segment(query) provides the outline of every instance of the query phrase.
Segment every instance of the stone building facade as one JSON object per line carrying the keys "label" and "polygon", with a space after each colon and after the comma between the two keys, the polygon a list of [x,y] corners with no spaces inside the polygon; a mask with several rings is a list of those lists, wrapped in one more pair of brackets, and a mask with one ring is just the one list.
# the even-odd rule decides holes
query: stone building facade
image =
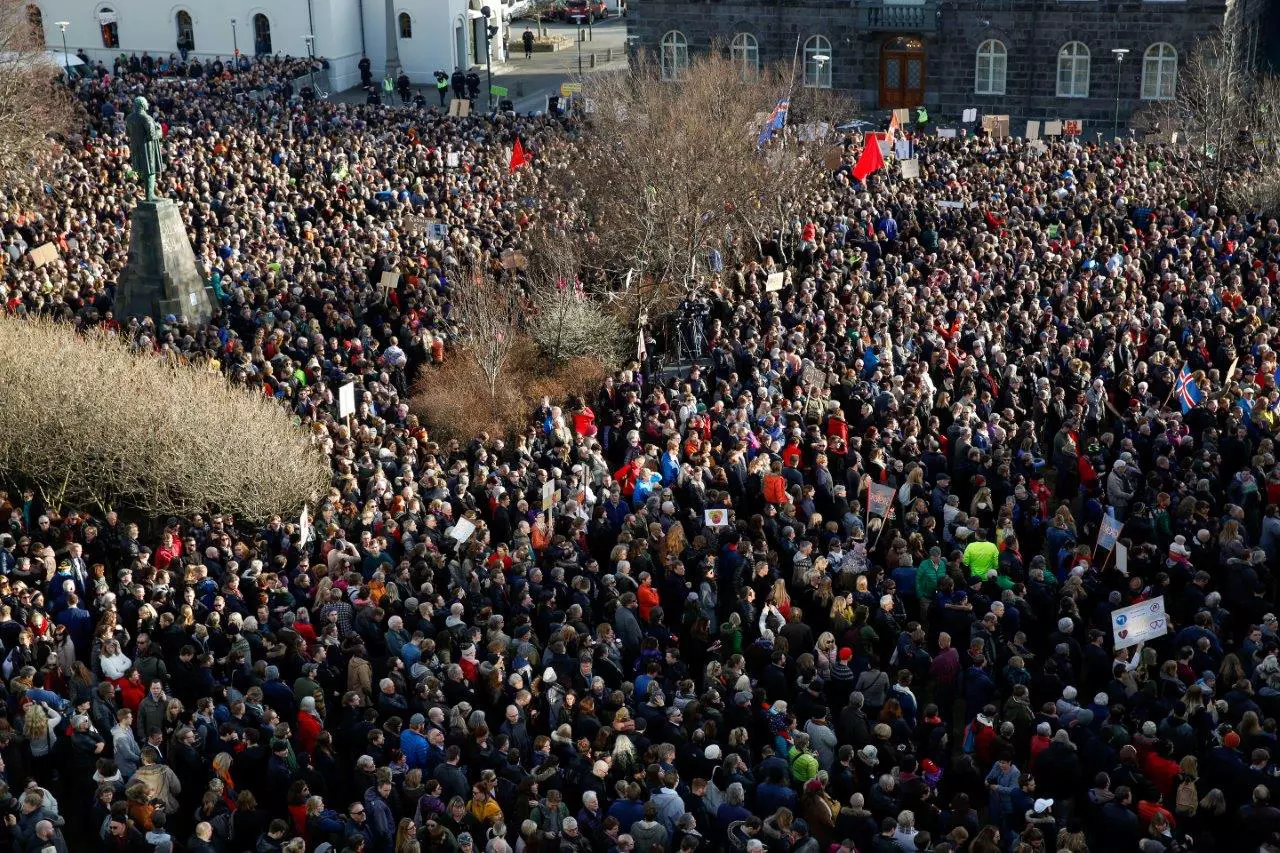
{"label": "stone building facade", "polygon": [[1250,58],[1263,53],[1261,18],[1269,0],[919,0],[910,3],[885,0],[631,0],[628,23],[632,44],[663,63],[664,73],[672,74],[685,58],[716,47],[744,64],[794,63],[806,85],[830,86],[851,93],[864,111],[924,105],[937,122],[958,122],[963,109],[1009,114],[1018,130],[1025,119],[1083,119],[1089,130],[1110,131],[1118,98],[1121,122],[1146,102],[1172,96],[1178,70],[1201,37],[1220,27],[1229,14],[1244,21]]}

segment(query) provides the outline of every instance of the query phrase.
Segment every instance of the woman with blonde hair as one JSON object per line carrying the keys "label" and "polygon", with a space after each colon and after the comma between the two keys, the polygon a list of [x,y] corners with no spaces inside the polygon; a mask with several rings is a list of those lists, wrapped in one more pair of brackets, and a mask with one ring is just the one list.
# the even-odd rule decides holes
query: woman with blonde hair
{"label": "woman with blonde hair", "polygon": [[664,562],[671,559],[679,559],[689,544],[683,528],[682,522],[676,520],[668,530],[660,546],[660,556]]}
{"label": "woman with blonde hair", "polygon": [[829,679],[832,667],[836,664],[838,651],[834,635],[828,631],[819,635],[813,651],[813,656],[818,675],[824,679]]}
{"label": "woman with blonde hair", "polygon": [[58,712],[41,703],[32,701],[27,707],[23,719],[23,732],[27,738],[32,758],[31,774],[43,785],[48,785],[51,779],[54,760],[54,750],[58,737],[56,729],[62,718]]}

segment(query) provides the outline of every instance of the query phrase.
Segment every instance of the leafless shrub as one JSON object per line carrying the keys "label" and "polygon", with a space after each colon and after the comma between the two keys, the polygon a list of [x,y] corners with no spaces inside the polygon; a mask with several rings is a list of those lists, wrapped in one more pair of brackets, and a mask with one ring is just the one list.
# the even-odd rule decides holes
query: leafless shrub
{"label": "leafless shrub", "polygon": [[329,463],[291,423],[288,412],[272,401],[236,389],[221,376],[153,357],[135,355],[120,339],[102,334],[79,337],[73,329],[42,321],[0,319],[0,472],[38,489],[48,505],[58,510],[65,502],[105,509],[119,505],[155,517],[218,510],[257,520],[296,509],[329,482]]}
{"label": "leafless shrub", "polygon": [[0,173],[10,180],[24,180],[32,177],[40,160],[48,153],[50,135],[67,132],[77,111],[65,88],[57,82],[58,68],[50,62],[43,45],[43,36],[33,25],[26,0],[0,0]]}

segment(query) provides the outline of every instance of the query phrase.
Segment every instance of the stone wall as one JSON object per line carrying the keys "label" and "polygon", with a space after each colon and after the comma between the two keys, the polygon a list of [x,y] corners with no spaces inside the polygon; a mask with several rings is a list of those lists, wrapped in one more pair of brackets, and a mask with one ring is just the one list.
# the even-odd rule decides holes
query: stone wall
{"label": "stone wall", "polygon": [[[948,0],[927,6],[933,28],[912,32],[867,31],[867,9],[881,4],[814,0],[631,0],[628,27],[642,49],[657,54],[663,34],[673,29],[685,33],[691,55],[719,44],[726,52],[735,32],[749,32],[758,39],[761,63],[792,63],[798,44],[819,33],[832,44],[833,85],[854,95],[865,110],[879,108],[880,44],[896,35],[923,35],[927,60],[926,103],[935,122],[955,122],[964,108],[1011,115],[1014,131],[1020,133],[1025,119],[1077,118],[1086,120],[1085,134],[1111,129],[1119,82],[1121,121],[1144,104],[1140,98],[1143,53],[1153,44],[1164,42],[1174,46],[1181,62],[1193,50],[1196,40],[1221,23],[1227,6],[1220,0],[980,0]],[[1070,41],[1081,41],[1091,50],[1089,97],[1060,99],[1056,94],[1058,49]],[[1008,49],[1006,90],[1004,96],[976,96],[974,90],[977,47],[987,39],[1000,39]],[[1129,52],[1118,71],[1112,48],[1127,48]]]}

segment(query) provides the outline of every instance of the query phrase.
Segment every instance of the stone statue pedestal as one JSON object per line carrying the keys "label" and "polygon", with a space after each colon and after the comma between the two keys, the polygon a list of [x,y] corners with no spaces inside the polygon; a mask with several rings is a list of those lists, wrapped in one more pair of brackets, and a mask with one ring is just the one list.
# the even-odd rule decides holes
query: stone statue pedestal
{"label": "stone statue pedestal", "polygon": [[170,314],[201,323],[207,322],[212,316],[212,303],[200,274],[178,205],[164,198],[139,202],[131,216],[130,246],[126,266],[118,281],[114,309],[117,318],[151,316],[157,321]]}

